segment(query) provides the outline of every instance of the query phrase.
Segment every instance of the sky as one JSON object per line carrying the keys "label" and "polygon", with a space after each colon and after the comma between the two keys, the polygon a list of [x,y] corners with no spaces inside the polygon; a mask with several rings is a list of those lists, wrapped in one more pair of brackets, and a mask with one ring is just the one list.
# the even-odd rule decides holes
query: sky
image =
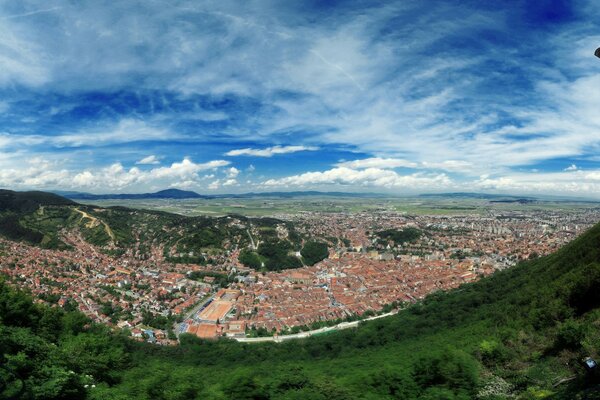
{"label": "sky", "polygon": [[175,188],[211,193],[313,190],[407,194],[460,191],[523,194],[546,194],[600,198],[600,60],[592,55],[600,43],[600,3],[596,1],[507,0],[491,1],[174,1],[23,1],[0,1],[0,187],[16,190],[69,190],[96,193],[136,193]]}

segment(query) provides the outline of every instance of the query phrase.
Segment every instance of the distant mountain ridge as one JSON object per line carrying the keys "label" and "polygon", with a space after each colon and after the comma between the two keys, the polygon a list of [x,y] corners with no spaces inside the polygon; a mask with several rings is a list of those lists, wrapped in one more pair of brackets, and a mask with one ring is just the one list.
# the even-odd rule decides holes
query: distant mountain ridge
{"label": "distant mountain ridge", "polygon": [[525,200],[532,201],[538,199],[535,197],[500,194],[477,193],[475,192],[452,192],[448,193],[434,193],[422,194],[418,197],[433,198],[469,198],[474,199],[497,200],[506,199],[521,200]]}
{"label": "distant mountain ridge", "polygon": [[305,191],[283,192],[271,192],[234,194],[203,195],[192,191],[188,191],[177,189],[167,189],[152,193],[132,194],[94,194],[81,192],[55,191],[56,194],[75,200],[97,200],[120,199],[209,199],[232,198],[266,198],[271,197],[286,198],[316,196],[339,197],[390,197],[390,195],[375,193],[358,193],[336,192]]}
{"label": "distant mountain ridge", "polygon": [[67,192],[56,191],[55,193],[64,197],[75,200],[93,200],[116,199],[178,199],[201,198],[208,198],[193,191],[187,191],[176,189],[167,189],[152,193],[130,194],[94,194],[82,192]]}

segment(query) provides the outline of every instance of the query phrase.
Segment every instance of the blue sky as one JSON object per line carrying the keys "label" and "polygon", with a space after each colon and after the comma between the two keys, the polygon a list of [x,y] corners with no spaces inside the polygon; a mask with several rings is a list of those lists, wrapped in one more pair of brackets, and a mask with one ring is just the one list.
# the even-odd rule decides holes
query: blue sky
{"label": "blue sky", "polygon": [[529,194],[537,193],[600,197],[600,60],[592,55],[600,43],[600,3],[596,1],[315,1],[293,2],[257,1],[148,1],[109,2],[26,1],[0,3],[0,186],[13,189],[56,189],[95,192],[142,192],[174,187],[206,193],[288,190],[372,191],[405,194],[461,190]]}

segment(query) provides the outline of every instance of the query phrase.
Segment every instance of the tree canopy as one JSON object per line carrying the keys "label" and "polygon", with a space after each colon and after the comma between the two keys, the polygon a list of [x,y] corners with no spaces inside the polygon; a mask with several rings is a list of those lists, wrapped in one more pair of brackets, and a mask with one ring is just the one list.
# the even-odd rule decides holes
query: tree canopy
{"label": "tree canopy", "polygon": [[328,257],[329,251],[327,244],[321,242],[313,241],[309,241],[302,247],[301,253],[303,260],[305,264],[311,266],[324,259]]}

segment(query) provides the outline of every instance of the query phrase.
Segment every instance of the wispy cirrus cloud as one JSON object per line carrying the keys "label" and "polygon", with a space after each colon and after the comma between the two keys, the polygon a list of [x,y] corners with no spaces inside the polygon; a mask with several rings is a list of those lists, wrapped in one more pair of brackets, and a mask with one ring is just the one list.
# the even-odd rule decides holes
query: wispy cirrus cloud
{"label": "wispy cirrus cloud", "polygon": [[143,158],[136,162],[136,164],[141,165],[155,165],[160,164],[160,162],[158,158],[154,155],[150,155],[148,156]]}
{"label": "wispy cirrus cloud", "polygon": [[472,172],[474,168],[473,164],[467,161],[457,160],[449,160],[434,162],[423,162],[419,163],[403,159],[389,158],[374,157],[370,158],[339,162],[337,166],[357,169],[372,168],[380,168],[384,169],[403,168],[422,169],[441,170],[459,172]]}
{"label": "wispy cirrus cloud", "polygon": [[[124,1],[113,7],[102,3],[68,4],[58,1],[31,1],[0,4],[0,151],[11,154],[17,165],[40,156],[52,161],[45,174],[97,173],[118,163],[127,174],[149,154],[164,154],[164,165],[173,165],[188,156],[208,163],[217,153],[236,158],[234,168],[247,172],[250,158],[266,179],[233,187],[243,191],[263,182],[316,173],[331,177],[340,167],[359,172],[372,168],[410,177],[389,169],[408,168],[422,178],[448,174],[456,185],[471,183],[480,175],[520,182],[536,182],[533,171],[529,180],[520,174],[534,169],[550,174],[574,164],[592,171],[599,168],[600,139],[598,62],[591,54],[600,41],[599,2],[521,2],[490,7],[484,3],[455,1],[338,3],[333,11],[317,1],[309,4],[220,1],[179,1],[165,8],[163,3]],[[168,186],[178,182],[187,187],[195,180],[173,177]],[[414,180],[414,187],[435,190],[426,180]],[[332,187],[346,184],[342,179],[324,180]],[[217,191],[230,178],[218,175]],[[131,178],[141,190],[151,183]],[[505,190],[522,190],[524,185],[515,185]],[[41,181],[29,180],[32,189]],[[12,184],[7,176],[0,184]]]}
{"label": "wispy cirrus cloud", "polygon": [[401,167],[414,168],[419,167],[417,163],[403,159],[373,157],[373,158],[362,159],[350,161],[346,161],[336,164],[340,167],[344,167],[357,169],[370,168],[396,168]]}
{"label": "wispy cirrus cloud", "polygon": [[266,157],[271,157],[275,155],[284,154],[294,153],[304,151],[314,151],[318,150],[318,147],[312,146],[294,145],[289,146],[277,146],[269,147],[261,149],[251,148],[236,149],[226,152],[225,155],[230,156],[243,156]]}

